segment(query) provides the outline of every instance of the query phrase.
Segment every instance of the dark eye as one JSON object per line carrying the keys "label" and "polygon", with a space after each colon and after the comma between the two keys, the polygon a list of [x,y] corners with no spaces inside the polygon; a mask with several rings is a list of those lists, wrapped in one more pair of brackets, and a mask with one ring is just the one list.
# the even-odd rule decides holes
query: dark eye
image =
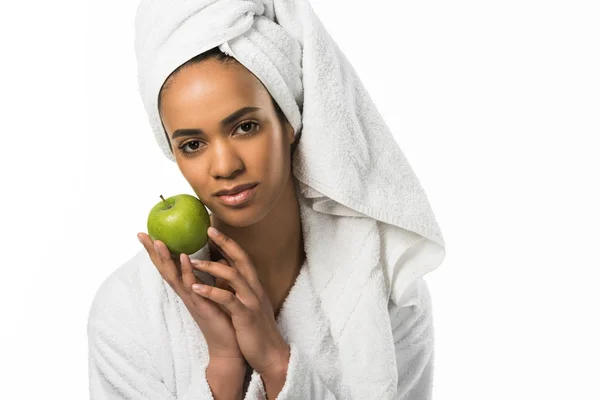
{"label": "dark eye", "polygon": [[[197,152],[200,147],[201,142],[197,140],[190,140],[190,141],[183,143],[180,147],[179,145],[180,154],[184,156],[190,156],[195,153]],[[189,148],[191,150],[186,150]]]}
{"label": "dark eye", "polygon": [[[242,130],[242,133],[237,136],[244,136],[252,134],[258,129],[259,125],[259,124],[253,121],[248,121],[239,125],[238,128]],[[256,130],[251,128],[256,127]]]}
{"label": "dark eye", "polygon": [[199,148],[199,144],[200,142],[196,140],[192,140],[194,141],[188,141],[190,142],[186,143],[186,146],[189,146],[189,149],[193,150],[197,150]]}

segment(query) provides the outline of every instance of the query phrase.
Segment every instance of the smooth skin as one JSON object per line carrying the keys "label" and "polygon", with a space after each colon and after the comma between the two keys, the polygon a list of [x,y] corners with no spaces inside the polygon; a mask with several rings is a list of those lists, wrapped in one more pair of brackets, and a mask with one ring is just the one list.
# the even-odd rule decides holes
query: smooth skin
{"label": "smooth skin", "polygon": [[[293,129],[288,122],[279,120],[268,91],[252,73],[239,63],[225,64],[213,58],[183,68],[168,79],[162,93],[160,114],[180,171],[201,201],[212,211],[211,223],[222,235],[210,235],[210,248],[214,259],[205,266],[193,265],[188,255],[182,254],[179,259],[172,259],[164,243],[152,240],[145,232],[137,234],[160,273],[182,299],[206,338],[212,362],[239,364],[239,360],[247,360],[251,367],[261,374],[269,398],[275,398],[284,384],[289,358],[289,347],[282,338],[275,319],[297,276],[305,258],[300,216],[291,169],[290,146],[295,139]],[[225,205],[213,194],[220,190],[249,182],[259,182],[254,198],[246,206],[236,208]],[[208,272],[217,278],[217,287],[195,292],[191,286],[198,281],[192,271],[193,267]],[[244,107],[256,107],[260,109],[239,117],[227,125],[220,124],[223,119]],[[180,129],[203,130],[190,136],[172,137]]]}

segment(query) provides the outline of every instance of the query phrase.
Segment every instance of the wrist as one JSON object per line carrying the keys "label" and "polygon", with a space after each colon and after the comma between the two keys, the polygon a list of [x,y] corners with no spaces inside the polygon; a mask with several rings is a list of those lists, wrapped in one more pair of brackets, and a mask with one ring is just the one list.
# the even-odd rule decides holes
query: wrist
{"label": "wrist", "polygon": [[210,359],[206,371],[206,378],[209,384],[213,396],[216,400],[220,399],[241,398],[242,395],[244,379],[246,371],[246,365],[244,360],[232,359]]}
{"label": "wrist", "polygon": [[285,385],[286,380],[290,354],[289,344],[285,349],[280,352],[276,362],[272,363],[269,367],[260,373],[268,399],[273,399],[277,398]]}
{"label": "wrist", "polygon": [[246,363],[244,359],[232,359],[210,358],[207,369],[214,373],[214,375],[224,376],[228,376],[243,375],[246,371]]}
{"label": "wrist", "polygon": [[284,349],[280,350],[273,363],[269,365],[269,367],[262,371],[258,371],[261,376],[265,382],[270,381],[278,381],[285,380],[287,373],[290,355],[290,348],[288,344]]}

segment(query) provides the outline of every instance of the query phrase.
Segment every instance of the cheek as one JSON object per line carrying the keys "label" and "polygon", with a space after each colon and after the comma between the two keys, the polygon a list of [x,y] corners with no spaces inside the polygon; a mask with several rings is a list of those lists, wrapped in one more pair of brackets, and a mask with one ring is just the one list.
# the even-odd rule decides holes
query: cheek
{"label": "cheek", "polygon": [[201,177],[202,173],[206,173],[205,169],[206,169],[202,162],[198,162],[198,157],[192,157],[188,160],[184,159],[185,160],[178,160],[178,166],[182,175],[183,175],[185,179],[189,181],[192,180],[196,180]]}
{"label": "cheek", "polygon": [[201,189],[210,187],[211,186],[206,184],[208,183],[209,172],[206,166],[193,158],[188,161],[182,160],[177,162],[181,174],[188,183],[193,189],[199,199],[204,202],[212,197],[208,191]]}
{"label": "cheek", "polygon": [[276,140],[271,140],[262,144],[251,156],[256,165],[261,165],[263,169],[264,169],[273,176],[280,176],[284,170],[284,165],[287,161],[286,154],[289,158],[289,149],[285,148],[285,143],[279,138]]}

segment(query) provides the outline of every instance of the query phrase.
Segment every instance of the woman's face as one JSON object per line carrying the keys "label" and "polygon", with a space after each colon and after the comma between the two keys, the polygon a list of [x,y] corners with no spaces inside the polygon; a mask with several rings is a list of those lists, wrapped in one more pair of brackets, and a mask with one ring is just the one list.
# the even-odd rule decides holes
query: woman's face
{"label": "woman's face", "polygon": [[[294,140],[293,127],[284,119],[283,127],[279,120],[268,91],[252,73],[239,63],[224,64],[213,58],[185,67],[173,75],[162,93],[160,115],[171,144],[178,167],[198,197],[212,212],[213,216],[231,226],[240,227],[249,226],[263,219],[279,200],[291,176],[290,159],[290,146]],[[239,185],[258,182],[253,198],[244,205],[234,207],[226,205],[214,194],[219,191]]]}

